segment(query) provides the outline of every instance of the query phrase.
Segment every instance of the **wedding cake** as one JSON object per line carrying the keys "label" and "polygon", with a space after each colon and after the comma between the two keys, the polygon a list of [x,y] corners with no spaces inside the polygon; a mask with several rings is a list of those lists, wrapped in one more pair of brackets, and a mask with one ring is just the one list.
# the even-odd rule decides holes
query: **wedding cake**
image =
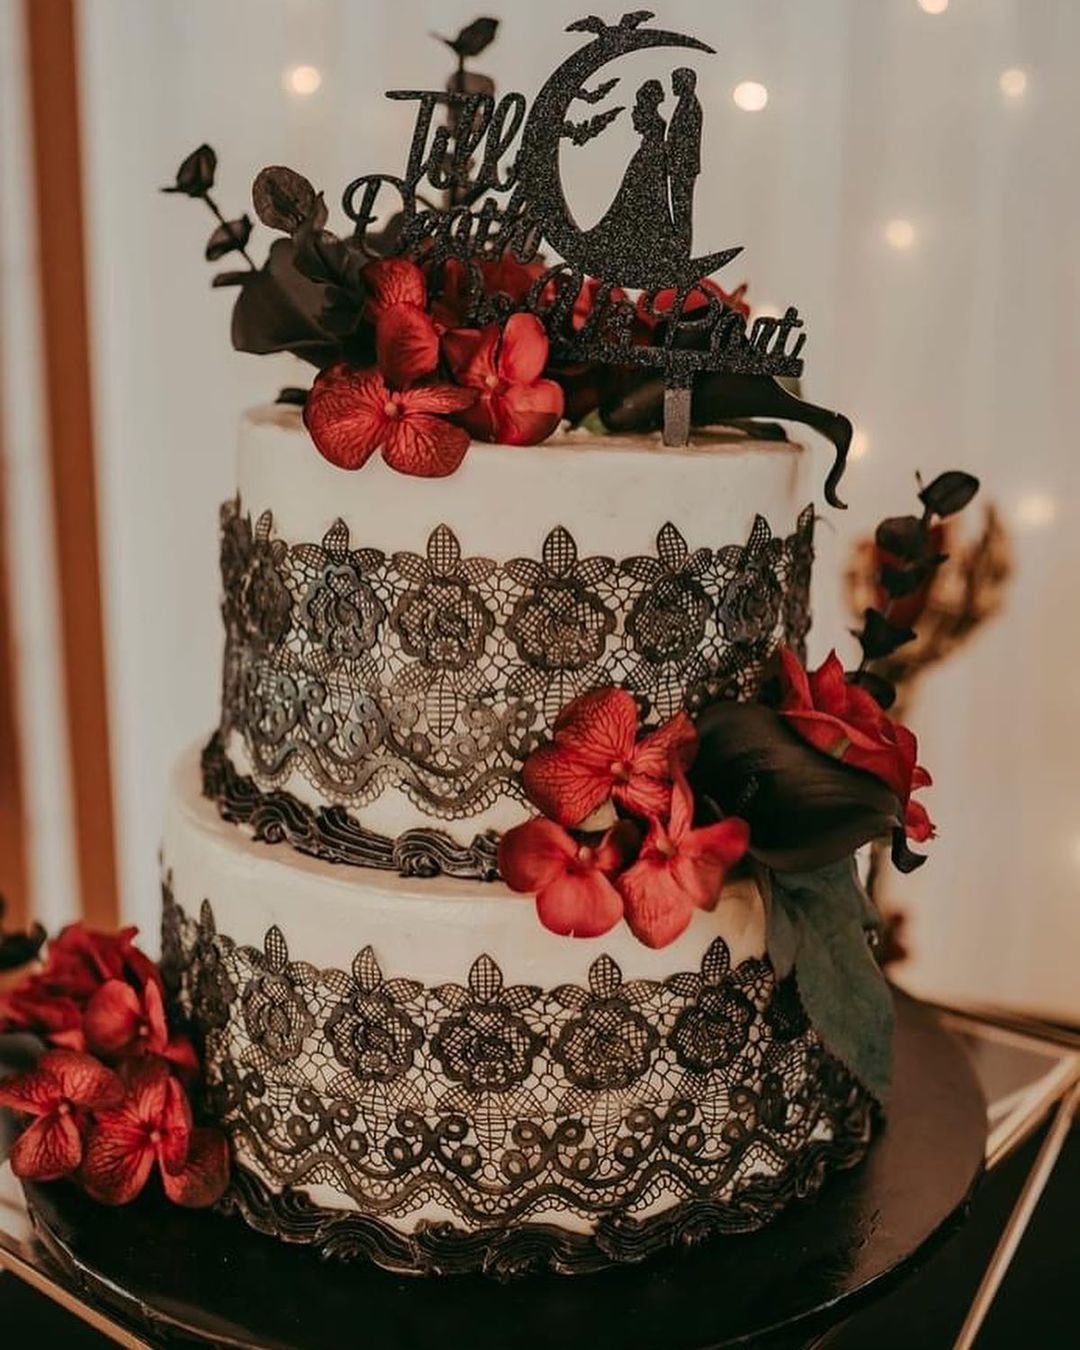
{"label": "wedding cake", "polygon": [[[219,225],[207,253],[243,255],[232,338],[243,351],[292,351],[318,367],[314,383],[242,418],[235,495],[220,509],[224,672],[219,726],[175,768],[165,829],[163,975],[173,1011],[201,1052],[202,1113],[228,1135],[233,1167],[225,1205],[263,1233],[403,1271],[586,1271],[714,1234],[753,1230],[865,1154],[887,1093],[891,1004],[867,940],[876,921],[852,864],[859,845],[889,835],[902,868],[920,861],[904,841],[929,839],[933,826],[912,793],[928,780],[869,663],[904,637],[887,612],[869,611],[859,670],[804,669],[818,484],[806,453],[763,416],[800,420],[828,433],[837,450],[825,495],[833,505],[851,424],[795,397],[783,379],[801,371],[801,319],[758,316],[706,277],[735,251],[694,259],[669,214],[662,232],[605,221],[609,268],[602,277],[544,169],[546,144],[589,139],[618,113],[553,124],[551,90],[566,90],[569,60],[533,102],[452,80],[450,94],[398,94],[419,109],[406,179],[367,174],[345,190],[353,237],[331,234],[322,195],[291,169],[265,169],[254,184],[256,214],[279,235],[263,268],[250,263],[248,217]],[[582,20],[588,66],[641,47],[706,49],[635,14],[614,25]],[[214,153],[203,146],[181,166],[175,190],[213,204]],[[633,120],[645,148],[667,92],[640,90]],[[374,208],[388,182],[401,194],[401,214],[377,232]],[[449,194],[441,209],[422,206],[422,179]],[[678,98],[695,97],[682,70]]]}

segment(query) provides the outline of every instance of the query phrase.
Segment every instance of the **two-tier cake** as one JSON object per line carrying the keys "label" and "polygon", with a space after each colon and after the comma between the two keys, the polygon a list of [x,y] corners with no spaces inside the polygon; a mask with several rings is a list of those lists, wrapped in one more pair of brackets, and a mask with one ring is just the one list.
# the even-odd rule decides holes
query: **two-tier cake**
{"label": "two-tier cake", "polygon": [[[854,850],[885,834],[902,868],[919,862],[904,841],[930,838],[913,737],[887,715],[889,689],[869,666],[906,638],[888,604],[868,612],[860,667],[804,670],[817,487],[803,452],[762,416],[800,420],[828,433],[837,450],[824,495],[833,505],[851,425],[791,394],[802,365],[798,312],[758,317],[706,277],[738,251],[691,256],[692,143],[664,159],[665,130],[694,138],[696,94],[688,68],[640,86],[631,116],[640,144],[610,210],[592,231],[576,228],[557,175],[558,146],[599,136],[621,109],[569,117],[569,103],[602,104],[611,86],[586,87],[599,64],[636,49],[710,50],[635,15],[572,26],[585,39],[533,101],[495,96],[461,67],[447,93],[395,93],[417,109],[406,176],[364,175],[344,193],[353,235],[331,234],[322,195],[291,169],[265,169],[254,185],[255,212],[278,235],[265,266],[223,276],[239,289],[232,336],[244,351],[292,350],[319,368],[313,383],[242,419],[236,496],[220,512],[224,667],[219,727],[175,769],[163,847],[165,989],[202,1056],[202,1112],[228,1135],[233,1180],[226,1204],[263,1232],[400,1270],[587,1270],[709,1235],[754,1229],[864,1155],[887,1092],[891,1005],[868,941],[876,919],[855,875]],[[175,190],[210,201],[216,159],[204,146],[182,165]],[[912,591],[932,550],[892,556],[885,592]],[[217,227],[215,253],[249,254],[247,217]],[[907,544],[951,504],[925,498]],[[394,219],[377,227],[387,192],[400,198]]]}

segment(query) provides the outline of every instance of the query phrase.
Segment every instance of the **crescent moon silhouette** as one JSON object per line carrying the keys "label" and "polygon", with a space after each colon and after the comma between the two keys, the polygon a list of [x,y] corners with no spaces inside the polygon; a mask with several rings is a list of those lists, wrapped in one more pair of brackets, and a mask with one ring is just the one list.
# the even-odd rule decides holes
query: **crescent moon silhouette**
{"label": "crescent moon silhouette", "polygon": [[653,255],[648,240],[649,220],[641,221],[641,248],[620,257],[606,240],[602,247],[578,227],[564,193],[559,168],[560,146],[567,111],[585,82],[610,61],[633,51],[657,47],[693,49],[713,55],[714,49],[698,39],[668,31],[618,27],[608,27],[559,65],[536,95],[523,130],[517,165],[518,182],[546,240],[567,262],[589,275],[631,288],[647,290],[690,285],[718,270],[742,251],[740,246],[686,260]]}

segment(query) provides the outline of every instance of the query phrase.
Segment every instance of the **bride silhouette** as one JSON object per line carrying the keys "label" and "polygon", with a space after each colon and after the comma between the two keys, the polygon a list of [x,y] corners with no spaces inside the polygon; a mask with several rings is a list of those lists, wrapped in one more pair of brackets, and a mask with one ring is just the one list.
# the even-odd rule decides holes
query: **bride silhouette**
{"label": "bride silhouette", "polygon": [[650,79],[639,87],[632,115],[633,128],[641,136],[641,144],[628,165],[616,196],[603,218],[584,234],[593,257],[602,252],[623,269],[653,271],[660,262],[676,268],[688,258],[687,241],[680,241],[676,234],[669,201],[668,166],[665,145],[667,126],[658,109],[664,98],[664,89],[658,80]]}

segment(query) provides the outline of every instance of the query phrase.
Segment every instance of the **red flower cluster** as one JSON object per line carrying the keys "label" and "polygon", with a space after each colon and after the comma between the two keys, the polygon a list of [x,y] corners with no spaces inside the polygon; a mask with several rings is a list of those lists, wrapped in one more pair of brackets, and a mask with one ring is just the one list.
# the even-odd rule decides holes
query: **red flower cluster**
{"label": "red flower cluster", "polygon": [[217,1129],[195,1129],[183,1081],[198,1072],[198,1059],[190,1040],[169,1030],[158,968],[133,944],[137,931],[131,927],[113,935],[96,933],[77,923],[64,930],[50,945],[44,967],[0,998],[0,1030],[31,1032],[55,1047],[46,1052],[34,1070],[0,1081],[0,1105],[35,1118],[11,1151],[15,1175],[42,1180],[72,1175],[91,1195],[108,1203],[124,1204],[141,1191],[155,1165],[159,1164],[166,1193],[180,1205],[211,1205],[223,1193],[228,1177],[228,1151],[224,1136]]}
{"label": "red flower cluster", "polygon": [[[710,910],[718,903],[726,871],[741,859],[750,840],[746,822],[733,817],[698,829],[693,826],[693,797],[684,773],[696,751],[696,732],[682,712],[654,732],[639,737],[637,708],[630,693],[611,687],[586,694],[568,705],[556,722],[553,742],[537,750],[524,765],[524,786],[529,797],[545,814],[507,832],[500,841],[500,873],[512,890],[535,893],[540,922],[557,934],[598,937],[624,917],[637,938],[650,947],[662,947],[676,939],[689,923],[695,908]],[[620,818],[594,843],[576,836],[604,806],[628,813],[634,819]]]}
{"label": "red flower cluster", "polygon": [[912,792],[931,783],[930,774],[917,763],[917,740],[911,731],[889,717],[867,691],[847,682],[841,662],[833,651],[817,671],[808,673],[789,649],[781,649],[782,694],[779,712],[792,728],[817,749],[881,779],[897,797],[904,811],[907,836],[919,843],[934,837],[935,829],[923,805],[912,800]]}
{"label": "red flower cluster", "polygon": [[[457,470],[473,437],[510,444],[535,444],[553,433],[563,413],[563,394],[556,382],[541,378],[548,361],[548,339],[536,316],[515,312],[504,325],[491,324],[480,330],[456,327],[463,311],[464,277],[456,277],[435,306],[430,307],[424,271],[410,260],[398,258],[369,262],[363,274],[370,293],[364,316],[375,326],[376,368],[360,369],[339,362],[318,374],[304,408],[304,422],[320,454],[339,467],[357,470],[379,449],[393,470],[424,477],[443,477]],[[484,282],[499,286],[505,279],[500,276]],[[519,289],[522,279],[515,276],[510,282]]]}

